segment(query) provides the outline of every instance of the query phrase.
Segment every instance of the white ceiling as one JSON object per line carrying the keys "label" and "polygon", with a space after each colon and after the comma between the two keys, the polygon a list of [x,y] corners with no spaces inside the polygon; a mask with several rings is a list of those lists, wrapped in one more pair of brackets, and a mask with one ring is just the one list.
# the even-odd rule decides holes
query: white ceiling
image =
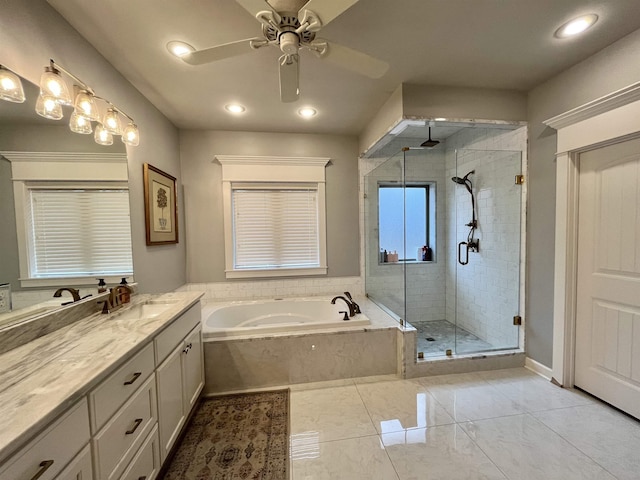
{"label": "white ceiling", "polygon": [[[297,103],[281,103],[279,99],[277,61],[280,51],[269,47],[207,65],[191,66],[170,55],[164,46],[171,40],[183,40],[200,49],[242,39],[261,36],[261,25],[233,0],[120,0],[98,1],[74,0],[48,0],[52,6],[179,128],[353,134],[358,134],[400,83],[499,88],[526,91],[591,55],[640,27],[640,0],[361,0],[322,29],[320,36],[388,62],[391,68],[383,78],[373,80],[339,68],[306,52],[301,52],[300,81],[301,96]],[[594,27],[582,36],[561,40],[554,38],[552,33],[563,23],[581,14],[594,12],[601,17]],[[233,101],[243,104],[248,110],[241,116],[231,116],[222,107]],[[296,113],[300,106],[311,105],[319,111],[312,120],[302,120]]]}

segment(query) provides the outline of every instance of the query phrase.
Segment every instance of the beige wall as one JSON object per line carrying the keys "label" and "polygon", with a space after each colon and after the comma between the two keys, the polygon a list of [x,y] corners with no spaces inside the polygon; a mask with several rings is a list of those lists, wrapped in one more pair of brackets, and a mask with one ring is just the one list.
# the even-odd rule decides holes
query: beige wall
{"label": "beige wall", "polygon": [[[180,176],[180,161],[177,129],[62,18],[43,0],[0,0],[0,63],[4,64],[32,82],[37,84],[44,67],[51,57],[93,87],[97,94],[109,99],[136,119],[141,135],[141,142],[138,147],[128,148],[133,253],[135,276],[143,292],[160,292],[174,289],[185,283],[185,266],[186,260],[184,236],[178,245],[147,247],[145,241],[142,165],[145,161],[175,176]],[[184,226],[184,211],[179,197],[179,208],[180,226]]]}
{"label": "beige wall", "polygon": [[529,148],[529,161],[527,245],[528,267],[526,327],[526,350],[529,357],[549,367],[552,363],[554,237],[555,231],[555,167],[556,137],[555,130],[545,127],[542,121],[631,84],[640,80],[640,30],[629,35],[575,66],[533,89],[528,96]]}
{"label": "beige wall", "polygon": [[180,153],[185,197],[187,253],[187,282],[193,283],[225,282],[225,273],[221,167],[214,159],[215,155],[227,155],[328,157],[332,160],[326,168],[327,252],[329,277],[359,276],[359,260],[357,139],[351,136],[215,131],[180,131]]}

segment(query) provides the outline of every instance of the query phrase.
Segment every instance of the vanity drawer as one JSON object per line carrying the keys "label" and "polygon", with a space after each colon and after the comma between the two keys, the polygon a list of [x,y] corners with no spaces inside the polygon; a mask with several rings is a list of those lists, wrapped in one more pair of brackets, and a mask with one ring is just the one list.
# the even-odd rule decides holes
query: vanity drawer
{"label": "vanity drawer", "polygon": [[98,431],[117,410],[137,389],[152,373],[154,369],[154,356],[153,345],[151,341],[143,350],[127,362],[89,394],[89,401],[91,428],[94,433]]}
{"label": "vanity drawer", "polygon": [[81,451],[55,480],[93,480],[91,456],[91,450],[89,445],[85,445],[87,446]]}
{"label": "vanity drawer", "polygon": [[187,335],[193,328],[201,322],[201,309],[199,301],[160,333],[154,340],[156,352],[156,365],[160,365],[163,361]]}
{"label": "vanity drawer", "polygon": [[52,480],[69,463],[89,440],[89,426],[87,400],[83,399],[70,409],[33,441],[11,458],[5,466],[0,469],[0,480],[29,480],[37,476],[40,471],[39,480]]}
{"label": "vanity drawer", "polygon": [[146,440],[120,479],[121,480],[154,480],[159,472],[160,468],[159,442],[158,427],[156,426]]}
{"label": "vanity drawer", "polygon": [[93,439],[94,455],[94,461],[96,480],[115,480],[120,476],[133,457],[144,440],[156,424],[157,418],[155,375],[151,375],[139,389]]}

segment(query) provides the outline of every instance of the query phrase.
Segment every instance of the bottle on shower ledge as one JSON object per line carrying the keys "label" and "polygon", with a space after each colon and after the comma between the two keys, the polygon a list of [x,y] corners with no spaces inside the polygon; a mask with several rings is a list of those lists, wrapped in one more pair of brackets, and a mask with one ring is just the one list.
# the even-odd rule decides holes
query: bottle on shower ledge
{"label": "bottle on shower ledge", "polygon": [[383,263],[387,263],[389,261],[388,258],[388,253],[385,248],[383,255]]}

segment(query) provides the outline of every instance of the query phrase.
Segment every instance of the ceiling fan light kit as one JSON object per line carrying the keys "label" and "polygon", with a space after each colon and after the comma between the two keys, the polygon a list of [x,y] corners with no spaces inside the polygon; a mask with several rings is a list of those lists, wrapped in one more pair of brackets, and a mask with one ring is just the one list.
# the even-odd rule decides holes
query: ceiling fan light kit
{"label": "ceiling fan light kit", "polygon": [[316,38],[316,34],[326,25],[357,2],[359,0],[311,0],[307,1],[287,0],[272,0],[273,7],[264,0],[235,0],[261,23],[263,37],[236,41],[200,50],[196,50],[185,42],[170,42],[166,45],[169,51],[191,65],[200,65],[244,54],[268,45],[275,46],[280,49],[283,54],[279,59],[280,95],[282,102],[296,102],[299,98],[299,52],[304,49],[312,51],[318,58],[325,59],[338,66],[375,79],[383,76],[388,69],[388,64],[361,52]]}

